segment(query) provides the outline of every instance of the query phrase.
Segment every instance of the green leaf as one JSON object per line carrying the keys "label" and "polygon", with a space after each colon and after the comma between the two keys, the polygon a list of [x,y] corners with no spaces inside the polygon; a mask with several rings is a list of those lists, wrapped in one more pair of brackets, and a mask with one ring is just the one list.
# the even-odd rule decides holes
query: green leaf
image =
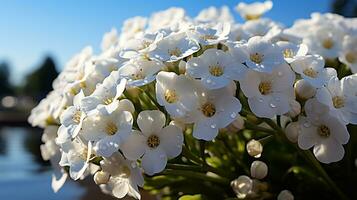
{"label": "green leaf", "polygon": [[197,194],[195,195],[185,195],[180,197],[179,200],[203,200],[203,198],[201,194]]}

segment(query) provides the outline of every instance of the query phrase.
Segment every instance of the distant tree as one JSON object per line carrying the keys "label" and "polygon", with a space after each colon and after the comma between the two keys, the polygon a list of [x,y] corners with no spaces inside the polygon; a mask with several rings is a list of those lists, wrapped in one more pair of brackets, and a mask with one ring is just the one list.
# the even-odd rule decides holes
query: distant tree
{"label": "distant tree", "polygon": [[0,62],[0,97],[3,96],[13,94],[12,87],[12,86],[9,80],[10,75],[9,66],[6,62],[2,62],[1,64]]}
{"label": "distant tree", "polygon": [[357,15],[357,0],[335,0],[333,1],[332,2],[332,8],[331,8],[333,13],[336,13],[342,15],[346,17],[356,17]]}
{"label": "distant tree", "polygon": [[57,77],[58,73],[56,69],[55,64],[52,58],[50,57],[46,57],[43,63],[33,72],[25,77],[25,84],[23,89],[23,93],[34,97],[39,99],[43,98],[46,94],[52,90],[52,84],[53,80]]}

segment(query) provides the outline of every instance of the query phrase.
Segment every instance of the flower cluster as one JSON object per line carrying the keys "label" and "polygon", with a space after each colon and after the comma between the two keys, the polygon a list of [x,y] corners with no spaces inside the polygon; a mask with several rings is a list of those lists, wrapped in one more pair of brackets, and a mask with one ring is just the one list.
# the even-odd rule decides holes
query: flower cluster
{"label": "flower cluster", "polygon": [[[272,7],[272,2],[268,1],[264,3],[240,4],[235,8],[247,21],[241,24],[235,22],[227,7],[205,9],[194,18],[187,16],[182,8],[173,8],[153,14],[150,18],[136,17],[126,20],[120,34],[115,29],[104,35],[100,55],[94,55],[91,47],[86,47],[68,62],[61,73],[53,83],[53,91],[33,109],[29,120],[31,124],[45,129],[41,149],[44,160],[50,160],[57,170],[53,180],[53,187],[58,191],[68,175],[76,181],[92,174],[95,181],[103,191],[119,198],[129,195],[140,199],[139,187],[144,185],[144,173],[149,177],[165,174],[169,162],[183,164],[191,163],[190,151],[200,145],[205,163],[205,156],[217,157],[214,152],[204,148],[205,144],[212,143],[213,148],[219,138],[246,129],[271,133],[276,129],[270,122],[275,123],[291,142],[306,150],[312,148],[315,156],[322,163],[338,162],[344,155],[344,145],[350,140],[346,124],[357,124],[357,74],[357,52],[357,19],[346,19],[338,15],[313,13],[310,20],[298,20],[291,28],[286,28],[281,24],[266,18],[259,18]],[[260,161],[253,161],[251,168],[251,178],[262,179],[267,175],[267,165]],[[262,152],[260,144],[247,143],[248,154],[258,158]],[[232,188],[252,195],[251,187],[244,187],[233,181]],[[238,181],[252,181],[248,176],[240,177]],[[282,195],[292,195],[287,190]],[[242,197],[242,192],[238,192],[238,197]]]}

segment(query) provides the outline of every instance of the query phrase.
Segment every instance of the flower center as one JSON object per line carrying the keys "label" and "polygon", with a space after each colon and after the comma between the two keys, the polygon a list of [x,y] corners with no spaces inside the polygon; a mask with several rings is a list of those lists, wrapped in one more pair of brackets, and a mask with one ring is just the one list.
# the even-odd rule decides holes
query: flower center
{"label": "flower center", "polygon": [[333,40],[332,40],[329,38],[322,41],[322,46],[327,49],[331,49],[332,48],[334,44]]}
{"label": "flower center", "polygon": [[110,104],[113,102],[114,98],[106,98],[108,99],[104,99],[103,102],[105,105],[109,105]]}
{"label": "flower center", "polygon": [[334,96],[332,99],[334,107],[336,108],[340,108],[344,107],[344,102],[345,104],[344,98],[340,96]]}
{"label": "flower center", "polygon": [[315,69],[310,68],[308,68],[304,70],[303,73],[307,76],[311,77],[312,78],[316,78],[318,74],[319,73],[314,70]]}
{"label": "flower center", "polygon": [[159,146],[160,142],[160,140],[158,136],[154,135],[150,135],[147,140],[147,145],[151,148],[155,148]]}
{"label": "flower center", "polygon": [[218,37],[214,35],[204,35],[200,37],[204,40],[214,40],[218,39]]}
{"label": "flower center", "polygon": [[79,124],[81,119],[81,114],[82,114],[80,110],[77,110],[73,115],[72,119],[74,123],[75,122],[77,124]]}
{"label": "flower center", "polygon": [[182,53],[180,49],[176,47],[176,48],[169,50],[168,52],[170,56],[174,56],[179,57]]}
{"label": "flower center", "polygon": [[120,167],[121,175],[119,175],[123,178],[129,178],[131,174],[131,171],[129,167],[125,165]]}
{"label": "flower center", "polygon": [[259,64],[263,61],[263,58],[264,56],[258,53],[252,53],[254,54],[250,54],[250,59],[251,61],[256,63]]}
{"label": "flower center", "polygon": [[357,60],[357,54],[356,56],[357,52],[353,53],[355,52],[348,52],[345,56],[346,60],[350,63],[355,63]]}
{"label": "flower center", "polygon": [[201,106],[201,110],[204,116],[209,117],[211,117],[215,115],[216,111],[215,105],[209,102],[207,102]]}
{"label": "flower center", "polygon": [[84,88],[83,89],[87,87],[87,85],[85,81],[81,81],[79,84],[80,88]]}
{"label": "flower center", "polygon": [[209,71],[211,75],[218,77],[222,75],[223,75],[224,72],[222,67],[220,65],[216,64],[216,65],[209,66]]}
{"label": "flower center", "polygon": [[118,127],[112,122],[108,122],[105,127],[105,132],[110,136],[114,135],[118,131]]}
{"label": "flower center", "polygon": [[272,83],[269,81],[264,81],[266,82],[261,82],[258,87],[259,87],[259,90],[262,95],[266,95],[270,93],[272,88]]}
{"label": "flower center", "polygon": [[177,102],[178,98],[178,96],[176,92],[174,91],[176,90],[169,90],[169,89],[165,91],[164,97],[167,102],[171,104],[172,103],[173,103]]}
{"label": "flower center", "polygon": [[245,19],[248,20],[255,20],[260,18],[261,16],[262,15],[256,14],[255,15],[251,14],[249,15],[248,13],[246,16],[245,14]]}
{"label": "flower center", "polygon": [[285,49],[283,52],[284,59],[285,58],[293,58],[294,54],[293,50],[291,49]]}
{"label": "flower center", "polygon": [[[140,72],[137,73],[133,74],[135,73],[131,74],[131,78],[134,80],[139,80],[144,79],[144,77],[142,73]],[[142,72],[142,69],[141,70]]]}
{"label": "flower center", "polygon": [[318,134],[323,137],[329,137],[330,135],[330,131],[328,127],[324,125],[322,125],[318,127]]}

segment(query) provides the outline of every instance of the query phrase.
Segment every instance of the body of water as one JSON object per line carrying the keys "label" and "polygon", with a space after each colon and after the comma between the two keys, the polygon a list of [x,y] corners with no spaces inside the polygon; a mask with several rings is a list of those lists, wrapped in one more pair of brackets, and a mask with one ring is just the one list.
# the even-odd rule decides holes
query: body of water
{"label": "body of water", "polygon": [[41,141],[41,130],[37,129],[22,127],[0,127],[0,199],[3,200],[81,200],[112,199],[110,196],[104,195],[99,191],[98,187],[94,185],[92,180],[88,180],[83,183],[71,181],[67,181],[63,188],[56,194],[51,190],[51,175],[52,173],[50,165],[42,160],[39,148]]}

